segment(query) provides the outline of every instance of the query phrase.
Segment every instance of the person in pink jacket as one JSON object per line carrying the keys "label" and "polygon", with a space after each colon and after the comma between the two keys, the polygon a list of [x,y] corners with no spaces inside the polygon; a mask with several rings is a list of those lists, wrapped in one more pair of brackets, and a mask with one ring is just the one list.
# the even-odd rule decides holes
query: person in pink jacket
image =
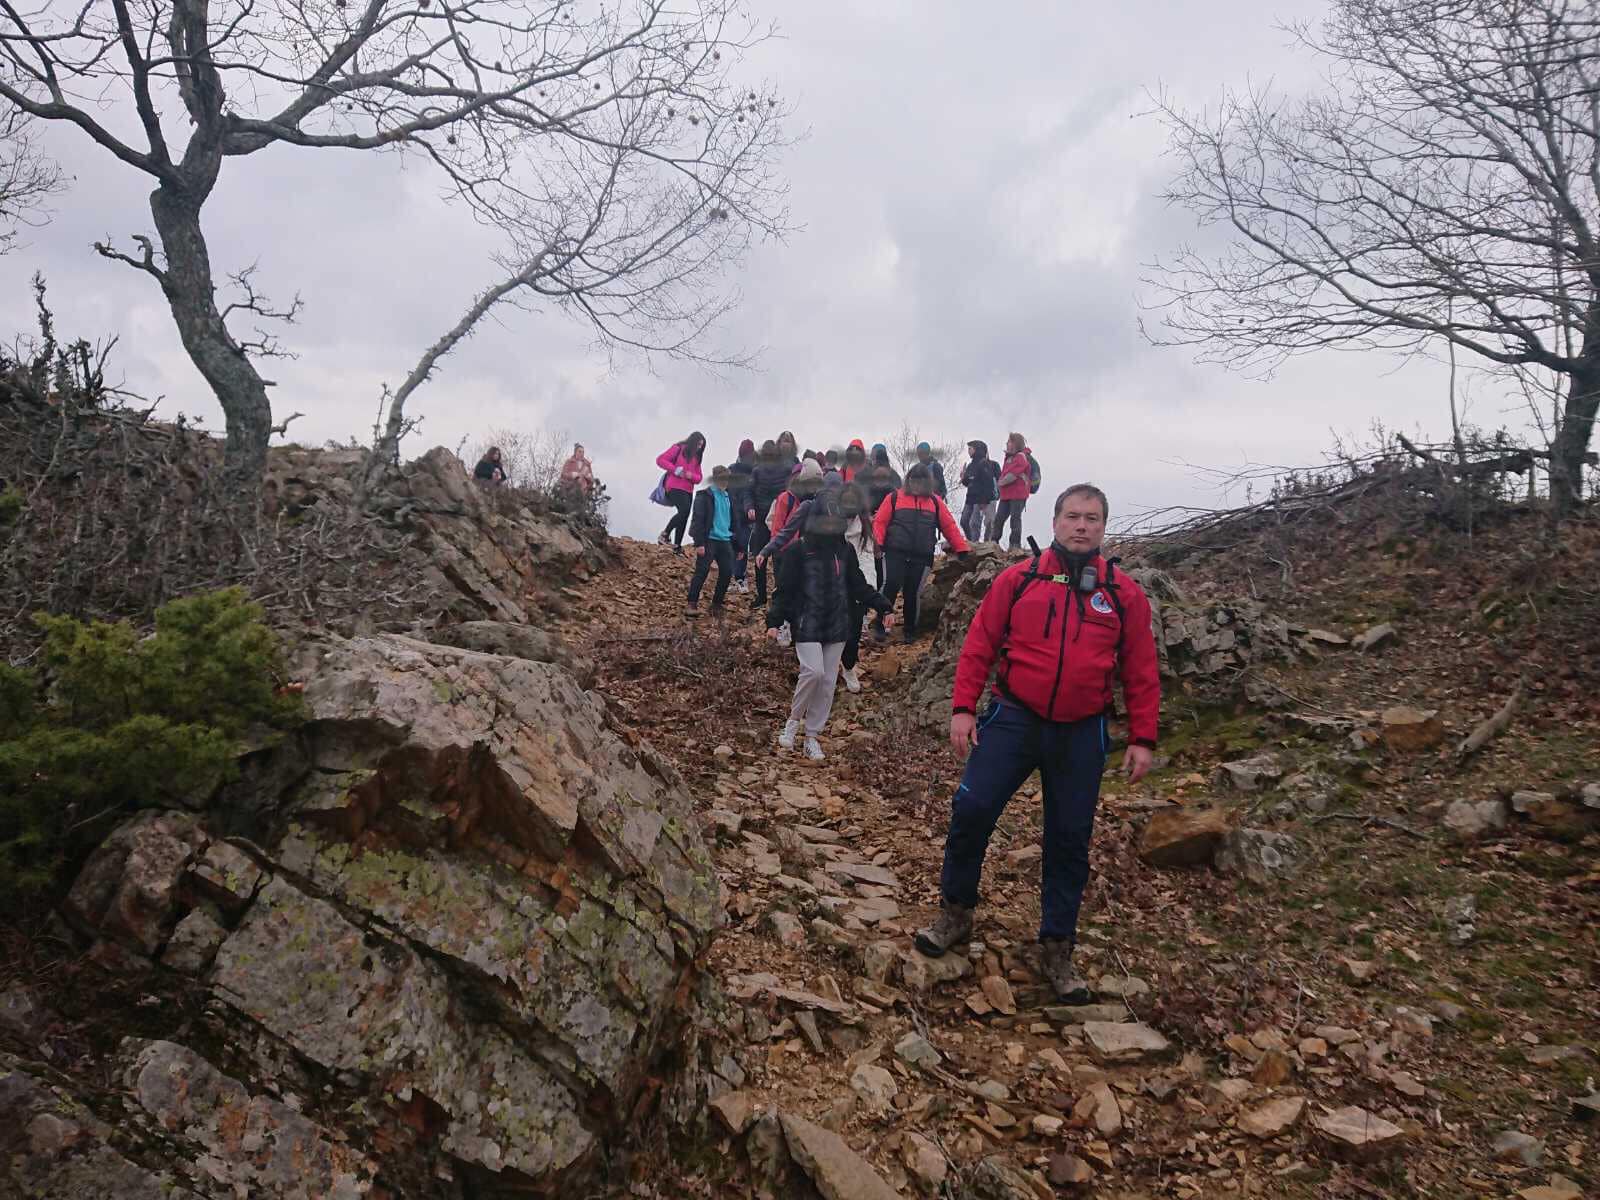
{"label": "person in pink jacket", "polygon": [[695,489],[702,479],[702,460],[707,441],[702,433],[695,431],[681,441],[670,446],[657,457],[656,463],[665,473],[662,484],[666,497],[675,510],[675,514],[658,538],[661,545],[671,545],[676,553],[682,555],[682,541],[687,527]]}
{"label": "person in pink jacket", "polygon": [[1008,438],[999,481],[999,502],[994,519],[993,540],[998,542],[1008,520],[1010,521],[1009,550],[1020,551],[1022,544],[1022,515],[1030,494],[1030,457],[1023,434],[1012,432]]}

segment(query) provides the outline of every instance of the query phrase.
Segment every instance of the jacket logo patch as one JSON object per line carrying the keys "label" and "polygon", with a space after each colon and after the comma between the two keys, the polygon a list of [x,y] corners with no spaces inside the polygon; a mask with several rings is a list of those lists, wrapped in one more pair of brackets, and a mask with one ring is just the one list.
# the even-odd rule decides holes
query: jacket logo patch
{"label": "jacket logo patch", "polygon": [[1097,592],[1090,598],[1090,607],[1099,613],[1110,615],[1113,611],[1112,604],[1103,592]]}

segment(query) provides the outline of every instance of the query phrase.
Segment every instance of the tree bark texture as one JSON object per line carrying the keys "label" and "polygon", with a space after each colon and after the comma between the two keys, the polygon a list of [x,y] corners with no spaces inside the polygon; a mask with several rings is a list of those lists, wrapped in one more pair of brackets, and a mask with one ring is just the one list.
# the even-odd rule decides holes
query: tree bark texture
{"label": "tree bark texture", "polygon": [[224,472],[231,485],[255,494],[264,475],[271,424],[271,409],[264,380],[231,336],[216,303],[215,286],[209,253],[200,222],[200,206],[205,196],[191,194],[188,189],[164,183],[151,194],[151,209],[166,261],[161,282],[185,350],[215,394],[224,412],[226,429]]}

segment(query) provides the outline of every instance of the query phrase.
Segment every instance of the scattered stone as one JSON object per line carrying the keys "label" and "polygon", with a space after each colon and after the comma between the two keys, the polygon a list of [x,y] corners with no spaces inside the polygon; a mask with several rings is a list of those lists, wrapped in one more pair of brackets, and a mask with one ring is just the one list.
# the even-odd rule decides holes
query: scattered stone
{"label": "scattered stone", "polygon": [[1350,639],[1335,632],[1319,629],[1307,629],[1303,635],[1306,640],[1316,643],[1336,647],[1350,645]]}
{"label": "scattered stone", "polygon": [[1497,797],[1480,800],[1459,799],[1449,804],[1442,819],[1444,826],[1461,840],[1473,840],[1504,830],[1508,821],[1506,804]]}
{"label": "scattered stone", "polygon": [[1000,1081],[993,1079],[985,1079],[975,1085],[975,1092],[980,1096],[993,1101],[1005,1101],[1009,1099],[1010,1095],[1009,1089]]}
{"label": "scattered stone", "polygon": [[1051,1157],[1048,1168],[1048,1177],[1051,1184],[1058,1187],[1082,1185],[1091,1181],[1094,1177],[1094,1171],[1086,1161],[1074,1154],[1062,1153]]}
{"label": "scattered stone", "polygon": [[775,910],[769,914],[768,921],[778,942],[783,945],[797,948],[805,945],[807,940],[804,926],[796,915],[780,910]]}
{"label": "scattered stone", "polygon": [[1156,811],[1151,816],[1140,838],[1139,855],[1144,862],[1157,867],[1174,867],[1194,865],[1210,862],[1222,840],[1231,828],[1231,813],[1226,809],[1173,807]]}
{"label": "scattered stone", "polygon": [[1074,1117],[1080,1120],[1091,1121],[1102,1136],[1111,1137],[1120,1132],[1123,1122],[1120,1106],[1113,1091],[1105,1082],[1101,1081],[1091,1085],[1074,1107]]}
{"label": "scattered stone", "polygon": [[814,1011],[804,1009],[794,1014],[794,1020],[796,1025],[801,1031],[813,1052],[819,1055],[826,1055],[826,1045],[821,1035]]}
{"label": "scattered stone", "polygon": [[857,882],[898,889],[900,883],[894,873],[883,867],[871,864],[846,862],[829,862],[823,869],[830,874],[853,880]]}
{"label": "scattered stone", "polygon": [[742,1091],[729,1091],[709,1101],[709,1106],[714,1114],[726,1129],[735,1136],[742,1136],[756,1118],[753,1099],[749,1093]]}
{"label": "scattered stone", "polygon": [[1477,913],[1475,897],[1472,893],[1449,898],[1444,909],[1444,918],[1447,940],[1454,946],[1463,947],[1471,943],[1476,934],[1475,923]]}
{"label": "scattered stone", "polygon": [[1264,1053],[1253,1069],[1251,1076],[1252,1082],[1258,1086],[1270,1088],[1278,1086],[1286,1082],[1292,1074],[1292,1064],[1286,1053],[1279,1050],[1271,1050]]}
{"label": "scattered stone", "polygon": [[942,1056],[936,1048],[922,1036],[914,1032],[909,1032],[896,1042],[894,1049],[895,1057],[909,1065],[930,1068],[937,1067],[942,1060]]}
{"label": "scattered stone", "polygon": [[888,1111],[899,1091],[895,1078],[889,1071],[875,1064],[863,1063],[855,1068],[849,1079],[850,1087],[873,1115],[881,1115]]}
{"label": "scattered stone", "polygon": [[1124,1003],[1117,1004],[1055,1005],[1045,1007],[1042,1011],[1046,1019],[1057,1024],[1065,1025],[1069,1024],[1080,1025],[1088,1021],[1121,1022],[1132,1020],[1132,1015]]}
{"label": "scattered stone", "polygon": [[1138,976],[1103,976],[1096,981],[1093,989],[1098,995],[1120,998],[1124,1000],[1133,999],[1150,993],[1151,989],[1147,981]]}
{"label": "scattered stone", "polygon": [[708,813],[713,831],[723,838],[730,840],[737,838],[743,829],[745,820],[742,814],[727,809],[713,808]]}
{"label": "scattered stone", "polygon": [[926,991],[936,984],[952,982],[972,973],[972,961],[951,952],[937,958],[931,958],[914,949],[901,952],[900,959],[902,980],[908,988],[914,991]]}
{"label": "scattered stone", "polygon": [[1306,1102],[1303,1097],[1283,1097],[1271,1100],[1260,1106],[1241,1113],[1238,1119],[1238,1128],[1254,1137],[1265,1139],[1280,1135],[1298,1123],[1304,1111]]}
{"label": "scattered stone", "polygon": [[1444,726],[1436,711],[1419,709],[1404,705],[1396,705],[1384,710],[1381,715],[1381,735],[1386,746],[1393,750],[1405,753],[1418,753],[1434,748],[1443,741],[1445,734]]}
{"label": "scattered stone", "polygon": [[1541,1163],[1546,1144],[1541,1140],[1516,1130],[1508,1130],[1496,1134],[1491,1142],[1491,1147],[1497,1159],[1508,1162],[1516,1162],[1528,1167],[1536,1167]]}
{"label": "scattered stone", "polygon": [[1033,1133],[1037,1136],[1047,1138],[1052,1138],[1058,1135],[1065,1125],[1064,1119],[1046,1114],[1037,1114],[1031,1118],[1030,1126]]}
{"label": "scattered stone", "polygon": [[179,921],[162,956],[162,962],[168,967],[189,975],[198,975],[211,965],[218,949],[227,938],[227,930],[203,908],[196,908]]}
{"label": "scattered stone", "polygon": [[1336,1047],[1359,1040],[1361,1035],[1357,1031],[1343,1027],[1328,1025],[1320,1025],[1313,1030],[1316,1036],[1323,1039],[1328,1043]]}
{"label": "scattered stone", "polygon": [[1585,1047],[1577,1045],[1550,1045],[1538,1044],[1531,1047],[1526,1053],[1526,1060],[1536,1066],[1548,1066],[1571,1059],[1589,1057],[1589,1052]]}
{"label": "scattered stone", "polygon": [[716,759],[725,761],[733,758],[735,753],[733,747],[726,744],[719,744],[713,750],[713,755]]}
{"label": "scattered stone", "polygon": [[39,1002],[32,990],[21,984],[14,984],[0,993],[0,1030],[29,1044],[35,1043],[42,1037],[49,1023],[49,1015]]}
{"label": "scattered stone", "polygon": [[1386,623],[1373,626],[1355,638],[1353,644],[1356,649],[1363,652],[1372,650],[1391,642],[1398,637],[1398,632],[1394,626]]}
{"label": "scattered stone", "polygon": [[985,1107],[985,1118],[988,1124],[994,1128],[1003,1131],[1016,1127],[1017,1119],[1009,1110],[992,1102],[988,1102]]}
{"label": "scattered stone", "polygon": [[1402,1094],[1413,1099],[1422,1099],[1426,1094],[1426,1088],[1414,1075],[1402,1070],[1390,1071],[1389,1082]]}
{"label": "scattered stone", "polygon": [[903,1137],[901,1145],[902,1160],[906,1168],[916,1180],[921,1190],[934,1195],[940,1191],[947,1177],[949,1164],[943,1153],[934,1142],[916,1132],[907,1132]]}
{"label": "scattered stone", "polygon": [[1467,1011],[1462,1005],[1446,1000],[1439,1000],[1434,1003],[1434,1013],[1438,1018],[1451,1025],[1459,1025],[1466,1017]]}
{"label": "scattered stone", "polygon": [[1229,1104],[1237,1104],[1254,1091],[1254,1086],[1251,1081],[1240,1078],[1228,1078],[1220,1081],[1213,1085],[1213,1090],[1218,1094]]}
{"label": "scattered stone", "polygon": [[1260,886],[1272,879],[1292,877],[1300,865],[1301,844],[1291,835],[1259,829],[1244,828],[1230,831],[1223,839],[1216,853],[1215,865],[1219,871],[1242,876]]}
{"label": "scattered stone", "polygon": [[1284,769],[1277,757],[1269,752],[1263,752],[1249,758],[1221,764],[1220,771],[1223,780],[1236,790],[1246,792],[1255,792],[1271,786],[1284,776]]}
{"label": "scattered stone", "polygon": [[1575,1096],[1572,1101],[1572,1113],[1575,1118],[1585,1121],[1593,1120],[1600,1116],[1600,1091],[1596,1091],[1583,1096]]}
{"label": "scattered stone", "polygon": [[1320,1037],[1310,1037],[1302,1039],[1298,1044],[1297,1050],[1303,1059],[1315,1061],[1326,1057],[1329,1049],[1327,1041]]}
{"label": "scattered stone", "polygon": [[1009,1158],[1001,1155],[992,1155],[979,1162],[971,1177],[971,1192],[975,1200],[1040,1200],[1040,1194],[1029,1174]]}
{"label": "scattered stone", "polygon": [[1008,1016],[1013,1016],[1019,1011],[1010,985],[1002,976],[990,975],[980,981],[980,987],[985,998],[993,1010]]}
{"label": "scattered stone", "polygon": [[1558,1174],[1553,1174],[1548,1185],[1538,1185],[1521,1190],[1516,1194],[1521,1200],[1582,1200],[1582,1189],[1572,1180]]}
{"label": "scattered stone", "polygon": [[1335,1150],[1356,1161],[1374,1161],[1400,1148],[1405,1140],[1404,1130],[1386,1120],[1358,1106],[1347,1106],[1313,1117],[1313,1125]]}
{"label": "scattered stone", "polygon": [[86,932],[113,940],[151,956],[165,940],[176,921],[180,895],[180,882],[200,835],[194,818],[182,814],[146,811],[119,826],[96,849],[77,876],[62,908],[65,915]]}
{"label": "scattered stone", "polygon": [[1429,1038],[1433,1036],[1433,1021],[1429,1015],[1418,1010],[1407,1006],[1396,1006],[1392,1013],[1392,1017],[1395,1027],[1405,1033],[1418,1037]]}
{"label": "scattered stone", "polygon": [[838,1134],[793,1114],[783,1113],[779,1119],[789,1151],[827,1200],[897,1200],[896,1192],[881,1178],[870,1164],[852,1149]]}
{"label": "scattered stone", "polygon": [[1109,1064],[1139,1063],[1159,1058],[1169,1053],[1170,1044],[1161,1034],[1143,1023],[1133,1022],[1085,1022],[1083,1029],[1091,1050],[1098,1061]]}
{"label": "scattered stone", "polygon": [[891,976],[895,962],[900,953],[900,949],[894,942],[881,941],[867,944],[861,951],[862,975],[876,983],[886,984]]}
{"label": "scattered stone", "polygon": [[1375,979],[1381,970],[1378,963],[1372,961],[1343,957],[1338,960],[1341,971],[1349,982],[1360,985],[1368,983]]}

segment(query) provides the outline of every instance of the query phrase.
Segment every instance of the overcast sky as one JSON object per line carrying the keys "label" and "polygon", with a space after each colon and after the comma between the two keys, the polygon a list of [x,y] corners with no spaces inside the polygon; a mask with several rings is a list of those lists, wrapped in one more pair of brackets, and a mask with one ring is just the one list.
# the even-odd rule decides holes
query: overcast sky
{"label": "overcast sky", "polygon": [[[1120,512],[1166,503],[1216,503],[1215,487],[1181,464],[1316,463],[1336,432],[1364,434],[1371,422],[1438,433],[1446,424],[1444,382],[1436,368],[1379,355],[1330,354],[1302,361],[1265,384],[1192,362],[1188,352],[1149,347],[1138,332],[1141,266],[1194,234],[1188,216],[1162,206],[1164,132],[1148,112],[1148,90],[1163,86],[1192,106],[1252,81],[1292,90],[1315,84],[1315,66],[1274,26],[1323,11],[1313,0],[1218,0],[1206,5],[1140,0],[1113,5],[1048,0],[984,6],[935,0],[753,0],[752,10],[775,18],[783,34],[744,66],[752,79],[770,78],[793,105],[800,142],[785,158],[795,235],[755,251],[734,283],[745,299],[719,336],[728,348],[764,347],[760,370],[719,380],[692,366],[607,363],[584,330],[556,314],[509,313],[458,351],[411,401],[424,426],[404,448],[409,456],[499,427],[560,429],[586,444],[612,494],[615,532],[653,535],[667,515],[647,502],[657,452],[693,428],[709,435],[708,463],[732,459],[738,439],[795,428],[803,446],[886,439],[907,419],[933,440],[981,437],[996,447],[1012,427],[1026,433],[1046,475],[1045,493],[1082,478],[1101,483]],[[259,263],[259,284],[276,297],[303,295],[305,318],[284,336],[300,358],[265,364],[277,412],[305,411],[291,431],[300,442],[369,437],[382,383],[395,383],[492,275],[492,241],[439,200],[437,180],[422,165],[391,156],[280,147],[228,164],[205,221],[218,272]],[[49,225],[0,262],[0,330],[31,326],[26,277],[44,271],[62,332],[122,337],[116,360],[131,387],[221,428],[220,412],[183,352],[153,280],[92,254],[91,240],[148,231],[147,180],[61,128],[47,142],[76,179]],[[1487,393],[1472,416],[1492,428],[1507,418]],[[1029,532],[1047,536],[1047,504],[1030,511]]]}

